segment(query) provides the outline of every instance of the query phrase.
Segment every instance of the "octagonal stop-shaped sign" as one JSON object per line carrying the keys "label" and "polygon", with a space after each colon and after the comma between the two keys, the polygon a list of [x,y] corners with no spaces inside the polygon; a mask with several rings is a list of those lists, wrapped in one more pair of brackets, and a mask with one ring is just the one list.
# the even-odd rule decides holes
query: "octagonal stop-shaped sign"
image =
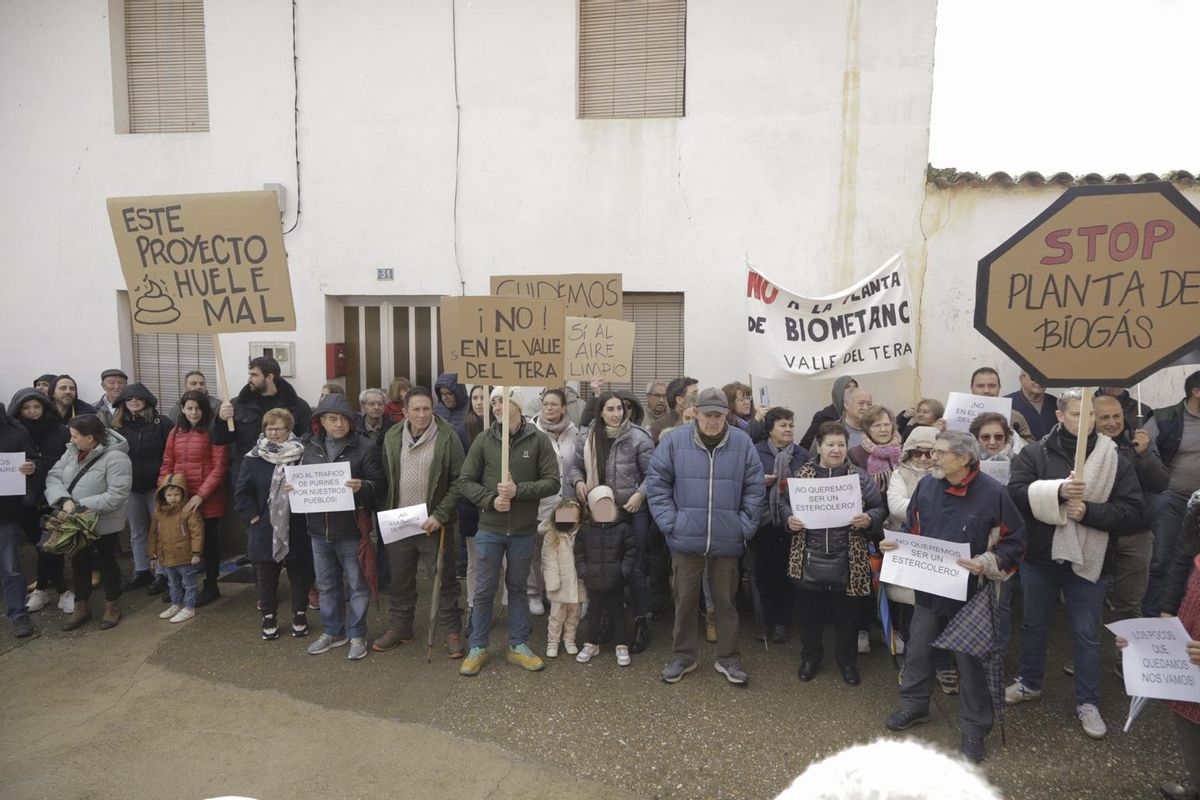
{"label": "octagonal stop-shaped sign", "polygon": [[979,263],[974,326],[1045,386],[1131,386],[1200,344],[1200,213],[1169,182],[1074,187]]}

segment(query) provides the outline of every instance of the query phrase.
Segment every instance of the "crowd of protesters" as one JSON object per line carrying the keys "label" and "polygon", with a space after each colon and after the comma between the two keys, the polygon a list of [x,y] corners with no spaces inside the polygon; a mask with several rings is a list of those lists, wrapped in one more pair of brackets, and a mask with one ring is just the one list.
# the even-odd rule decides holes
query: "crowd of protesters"
{"label": "crowd of protesters", "polygon": [[[261,639],[309,636],[308,611],[319,609],[321,631],[306,649],[315,656],[346,645],[351,660],[389,651],[417,637],[417,572],[439,575],[435,620],[463,675],[477,675],[489,660],[491,627],[506,605],[506,660],[533,672],[546,666],[530,646],[533,617],[548,616],[544,657],[590,662],[607,646],[623,668],[650,645],[651,619],[674,606],[670,658],[659,677],[674,684],[699,666],[702,636],[715,645],[713,668],[729,683],[745,687],[750,679],[739,648],[739,603],[753,607],[759,639],[785,643],[795,627],[801,643],[798,680],[812,682],[822,672],[824,629],[832,625],[836,673],[851,687],[860,684],[858,661],[879,628],[888,652],[903,656],[898,707],[883,723],[897,732],[927,721],[932,690],[958,695],[962,755],[980,762],[998,711],[1043,696],[1049,622],[1060,600],[1068,615],[1076,719],[1087,737],[1106,736],[1099,698],[1102,617],[1178,616],[1195,639],[1200,632],[1200,371],[1187,376],[1181,402],[1152,411],[1119,386],[1099,389],[1085,427],[1081,391],[1064,389],[1056,398],[1023,372],[1010,415],[980,414],[966,431],[947,430],[942,403],[927,397],[899,413],[875,403],[868,385],[847,376],[834,381],[829,405],[813,414],[801,437],[793,410],[755,407],[750,387],[738,382],[706,389],[688,376],[651,384],[642,397],[594,384],[587,402],[571,387],[530,390],[465,385],[446,373],[428,389],[401,378],[352,400],[338,384],[327,384],[314,411],[266,357],[250,361],[246,386],[225,402],[209,394],[203,373],[187,373],[178,402],[164,415],[154,394],[116,368],[101,372],[98,402],[85,403],[72,376],[45,374],[15,393],[0,419],[0,452],[25,452],[26,495],[0,498],[0,557],[7,614],[18,638],[34,634],[33,618],[56,594],[64,631],[92,621],[92,590],[105,594],[99,628],[119,625],[121,593],[143,589],[170,604],[159,616],[178,624],[220,597],[220,526],[229,505],[245,530],[244,552],[255,573]],[[881,554],[898,547],[888,530],[968,544],[968,603],[878,582]],[[813,529],[792,512],[788,480],[851,477],[859,483],[863,508],[845,527]],[[356,510],[292,514],[286,465],[348,464]],[[987,659],[948,642],[953,622],[967,604],[999,609],[999,653],[1014,647],[1017,675],[997,693]],[[1163,788],[1169,797],[1195,797],[1200,770],[1200,704],[1172,703],[1190,777]],[[425,505],[424,534],[382,544],[375,512]],[[66,520],[87,533],[68,558],[47,543]],[[379,590],[388,598],[387,626],[372,641],[367,621],[370,596]],[[972,394],[999,397],[999,372],[981,367],[965,385]],[[18,551],[22,537],[37,546],[34,579],[27,584]],[[279,577],[287,568],[290,615],[278,621]],[[127,530],[134,569],[123,581],[118,559]],[[1009,622],[1015,593],[1022,609],[1018,631]],[[1073,468],[1080,439],[1087,454],[1082,475]]]}

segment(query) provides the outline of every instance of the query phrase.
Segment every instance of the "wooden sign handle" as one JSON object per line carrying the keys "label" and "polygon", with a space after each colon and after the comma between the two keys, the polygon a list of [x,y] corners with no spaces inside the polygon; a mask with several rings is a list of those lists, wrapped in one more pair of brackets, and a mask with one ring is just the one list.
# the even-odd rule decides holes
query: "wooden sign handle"
{"label": "wooden sign handle", "polygon": [[[211,335],[217,371],[218,394],[225,400],[232,403],[232,398],[228,392],[228,385],[226,378],[220,341],[217,334]],[[231,433],[235,430],[235,424],[232,416],[227,422],[228,429]]]}
{"label": "wooden sign handle", "polygon": [[1082,482],[1087,453],[1086,449],[1092,413],[1092,397],[1097,387],[1084,387],[1082,393],[1075,459],[1074,479]]}
{"label": "wooden sign handle", "polygon": [[510,446],[509,448],[510,424],[510,414],[507,407],[509,403],[508,392],[508,387],[501,386],[502,407],[501,414],[502,444],[501,481],[507,481],[509,472]]}

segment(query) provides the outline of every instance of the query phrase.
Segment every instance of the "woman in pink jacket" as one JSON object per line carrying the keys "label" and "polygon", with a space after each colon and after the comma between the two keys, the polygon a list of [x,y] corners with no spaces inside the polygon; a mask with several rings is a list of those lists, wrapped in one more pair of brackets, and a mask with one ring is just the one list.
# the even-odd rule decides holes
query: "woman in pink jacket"
{"label": "woman in pink jacket", "polygon": [[[205,523],[204,554],[205,584],[196,601],[198,607],[211,602],[220,596],[217,586],[220,560],[219,522],[225,511],[224,481],[228,468],[228,446],[212,444],[209,433],[213,415],[207,396],[199,392],[192,391],[183,394],[180,415],[166,442],[159,479],[169,474],[182,473],[194,491],[187,504],[189,510],[199,509]],[[165,588],[165,576],[159,575],[150,590],[151,594],[161,593]]]}

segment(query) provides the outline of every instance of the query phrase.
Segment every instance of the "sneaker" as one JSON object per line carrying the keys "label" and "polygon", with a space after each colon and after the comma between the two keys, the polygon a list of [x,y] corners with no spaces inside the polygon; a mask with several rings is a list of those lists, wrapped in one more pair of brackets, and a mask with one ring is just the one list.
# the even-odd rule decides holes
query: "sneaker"
{"label": "sneaker", "polygon": [[545,654],[547,658],[555,658],[558,656],[559,646],[559,641],[553,641],[547,643]]}
{"label": "sneaker", "polygon": [[349,643],[349,639],[344,635],[336,639],[326,633],[322,633],[307,649],[307,653],[311,655],[317,655],[322,654],[335,647],[343,646]]}
{"label": "sneaker", "polygon": [[484,648],[476,647],[472,647],[463,661],[460,670],[460,674],[466,676],[473,676],[478,674],[483,666],[487,661],[489,657],[488,651]]}
{"label": "sneaker", "polygon": [[43,590],[35,589],[26,596],[25,608],[30,614],[41,610],[48,603],[48,596],[47,592]]}
{"label": "sneaker", "polygon": [[302,611],[293,612],[293,616],[291,628],[291,636],[298,638],[308,636],[309,630],[306,613]]}
{"label": "sneaker", "polygon": [[351,639],[348,654],[348,660],[360,660],[366,657],[368,649],[366,639],[357,637]]}
{"label": "sneaker", "polygon": [[275,640],[279,638],[277,619],[275,614],[264,614],[262,617],[262,623],[261,627],[263,640]]}
{"label": "sneaker", "polygon": [[579,663],[585,664],[600,653],[600,649],[598,645],[590,643],[585,643],[582,649],[579,650],[575,660]]}
{"label": "sneaker", "polygon": [[1097,707],[1093,704],[1087,703],[1077,706],[1077,714],[1084,732],[1088,736],[1093,739],[1103,739],[1107,732],[1107,727]]}
{"label": "sneaker", "polygon": [[539,671],[543,669],[545,665],[541,658],[535,655],[527,644],[523,643],[514,647],[509,646],[507,654],[507,660],[520,666],[524,669],[530,671]]}
{"label": "sneaker", "polygon": [[540,616],[545,614],[545,609],[543,599],[539,596],[529,596],[528,600],[529,612],[531,615]]}
{"label": "sneaker", "polygon": [[966,760],[974,764],[979,764],[984,760],[986,751],[984,739],[980,737],[969,736],[964,733],[961,737],[960,751]]}
{"label": "sneaker", "polygon": [[66,591],[60,595],[57,607],[62,613],[69,614],[73,612],[74,608],[75,597],[73,591]]}
{"label": "sneaker", "polygon": [[916,725],[930,722],[931,718],[927,710],[922,712],[913,710],[901,709],[890,714],[885,721],[885,726],[888,730],[895,731],[904,731]]}
{"label": "sneaker", "polygon": [[34,632],[34,627],[31,618],[26,614],[24,614],[13,622],[13,630],[12,635],[16,638],[26,638],[32,636]]}
{"label": "sneaker", "polygon": [[171,617],[169,621],[172,623],[182,623],[195,617],[196,613],[193,608],[183,607],[178,613]]}
{"label": "sneaker", "polygon": [[1200,800],[1200,786],[1198,786],[1188,777],[1184,777],[1177,781],[1161,785],[1160,788],[1160,794],[1169,800]]}
{"label": "sneaker", "polygon": [[739,661],[728,664],[723,664],[719,662],[714,662],[714,669],[724,675],[729,683],[739,686],[748,686],[749,678]]}
{"label": "sneaker", "polygon": [[576,655],[579,651],[578,647],[574,641],[563,641],[563,647],[568,655]]}
{"label": "sneaker", "polygon": [[1023,702],[1035,700],[1039,699],[1043,694],[1042,690],[1028,688],[1019,678],[1005,690],[1005,700],[1007,705],[1014,705]]}
{"label": "sneaker", "polygon": [[869,654],[870,650],[869,631],[859,630],[857,636],[857,650],[858,654]]}
{"label": "sneaker", "polygon": [[679,682],[685,674],[692,672],[697,668],[697,663],[685,664],[678,659],[674,659],[663,668],[660,674],[660,678],[664,682],[672,684]]}
{"label": "sneaker", "polygon": [[959,694],[959,688],[958,675],[956,669],[948,669],[946,670],[937,670],[935,674],[938,683],[945,694],[950,695],[955,695]]}
{"label": "sneaker", "polygon": [[618,665],[623,667],[631,665],[631,658],[629,648],[623,645],[615,646],[615,656]]}
{"label": "sneaker", "polygon": [[183,608],[179,605],[175,604],[171,604],[168,608],[163,611],[158,615],[160,619],[169,619],[179,612]]}

